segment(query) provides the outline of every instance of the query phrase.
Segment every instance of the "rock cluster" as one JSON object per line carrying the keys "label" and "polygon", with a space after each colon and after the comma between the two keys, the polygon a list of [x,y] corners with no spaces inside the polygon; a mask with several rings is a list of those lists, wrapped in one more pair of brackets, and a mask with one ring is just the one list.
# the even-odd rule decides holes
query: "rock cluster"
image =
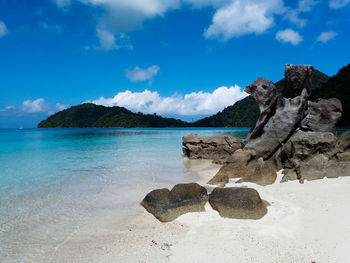
{"label": "rock cluster", "polygon": [[284,176],[282,181],[294,180],[299,179],[302,183],[304,179],[311,180],[327,177],[336,177],[350,175],[350,151],[349,147],[350,137],[350,132],[344,134],[338,139],[336,135],[336,125],[342,114],[342,106],[339,100],[334,98],[326,100],[321,98],[314,102],[308,100],[311,93],[311,81],[314,67],[306,65],[286,65],[285,76],[285,87],[282,94],[278,93],[276,88],[272,82],[261,78],[246,87],[245,91],[253,96],[258,104],[260,111],[260,116],[256,124],[249,133],[242,149],[235,152],[231,157],[227,159],[224,165],[209,183],[224,186],[230,178],[241,178],[238,182],[247,181],[264,185],[273,183],[276,178],[276,171],[283,169]]}
{"label": "rock cluster", "polygon": [[[162,222],[169,222],[181,215],[190,212],[200,212],[205,210],[204,207],[208,199],[207,189],[195,183],[191,183],[189,184],[181,184],[175,185],[171,192],[167,189],[159,189],[151,191],[144,199],[141,204],[149,213],[153,214],[156,218]],[[225,217],[243,219],[259,219],[264,216],[267,212],[266,206],[267,202],[263,201],[256,190],[249,188],[242,188],[235,187],[231,188],[215,188],[209,196],[209,202],[213,209],[217,210],[221,216]]]}

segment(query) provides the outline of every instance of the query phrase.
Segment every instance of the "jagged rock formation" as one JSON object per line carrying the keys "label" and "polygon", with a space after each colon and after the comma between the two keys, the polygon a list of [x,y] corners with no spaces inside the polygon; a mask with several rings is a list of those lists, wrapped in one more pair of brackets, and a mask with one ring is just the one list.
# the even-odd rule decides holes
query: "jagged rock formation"
{"label": "jagged rock formation", "polygon": [[[245,91],[253,96],[259,106],[260,116],[257,122],[248,135],[243,149],[234,153],[231,158],[227,159],[224,165],[209,183],[224,186],[230,178],[242,178],[237,182],[253,182],[263,185],[274,183],[276,171],[283,168],[285,175],[281,181],[295,180],[299,179],[302,183],[304,179],[311,180],[327,177],[334,177],[350,175],[350,136],[347,132],[337,140],[336,133],[336,125],[342,114],[342,105],[338,99],[332,98],[327,100],[321,99],[314,102],[308,100],[311,94],[313,67],[308,65],[286,65],[285,78],[285,88],[282,95],[278,93],[274,84],[267,80],[261,78],[246,87]],[[246,158],[237,158],[242,155]]]}
{"label": "jagged rock formation", "polygon": [[231,136],[224,135],[208,136],[202,136],[190,133],[182,138],[183,140],[183,153],[187,156],[192,159],[212,159],[217,160],[224,159],[229,157],[237,150],[243,148],[244,145],[242,140],[238,138]]}
{"label": "jagged rock formation", "polygon": [[195,183],[191,183],[187,184],[178,184],[173,187],[171,191],[165,188],[163,189],[157,189],[152,191],[148,194],[146,196],[141,203],[141,204],[149,213],[153,214],[156,218],[162,222],[168,222],[173,220],[179,216],[186,213],[191,212],[200,212],[205,210],[204,207],[208,199],[207,190],[203,187]]}
{"label": "jagged rock formation", "polygon": [[221,216],[226,217],[240,219],[260,219],[267,213],[266,204],[260,197],[259,193],[255,189],[249,188],[232,187],[230,188],[215,188],[212,192],[209,197],[209,202],[213,209],[218,211]]}

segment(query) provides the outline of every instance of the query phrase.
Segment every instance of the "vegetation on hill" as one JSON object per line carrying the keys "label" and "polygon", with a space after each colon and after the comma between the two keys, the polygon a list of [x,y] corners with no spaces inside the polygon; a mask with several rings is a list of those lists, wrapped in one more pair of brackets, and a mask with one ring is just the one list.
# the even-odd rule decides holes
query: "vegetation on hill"
{"label": "vegetation on hill", "polygon": [[127,128],[150,127],[183,127],[188,126],[188,123],[171,118],[164,118],[155,114],[151,115],[151,114],[134,113],[122,107],[109,107],[101,106],[90,103],[86,103],[76,106],[75,106],[52,115],[38,124],[38,128],[80,128],[103,127],[123,127]]}
{"label": "vegetation on hill", "polygon": [[[259,117],[259,109],[257,104],[252,96],[249,96],[237,102],[233,105],[229,106],[222,111],[212,116],[197,121],[192,125],[200,127],[252,127],[256,122]],[[323,73],[319,71],[315,70],[313,77],[313,90],[319,90],[323,84],[328,81],[329,77]],[[279,92],[282,92],[284,85],[284,79],[283,79],[275,83],[276,87]]]}
{"label": "vegetation on hill", "polygon": [[348,65],[340,69],[336,75],[332,77],[311,95],[311,100],[315,100],[318,98],[322,98],[326,99],[333,98],[338,98],[342,102],[343,112],[342,117],[338,124],[339,127],[350,127],[350,63]]}

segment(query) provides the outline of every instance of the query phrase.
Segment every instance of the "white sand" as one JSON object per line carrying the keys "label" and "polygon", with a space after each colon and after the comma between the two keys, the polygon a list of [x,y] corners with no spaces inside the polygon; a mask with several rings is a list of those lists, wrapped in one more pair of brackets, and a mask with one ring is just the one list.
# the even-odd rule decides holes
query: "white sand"
{"label": "white sand", "polygon": [[[185,214],[174,221],[169,223],[161,223],[141,207],[138,216],[128,220],[122,224],[113,222],[113,217],[105,227],[102,235],[99,229],[99,234],[95,236],[91,233],[80,234],[69,239],[57,249],[52,257],[52,262],[240,262],[310,262],[350,262],[350,176],[341,178],[307,181],[303,184],[296,182],[279,183],[278,179],[274,185],[264,187],[249,183],[239,184],[231,183],[226,186],[249,186],[258,190],[262,198],[270,203],[267,215],[259,220],[240,220],[223,218],[207,204],[206,212]],[[203,171],[198,170],[202,175],[199,181],[203,182],[216,173],[218,167]],[[96,219],[96,227],[99,227]]]}

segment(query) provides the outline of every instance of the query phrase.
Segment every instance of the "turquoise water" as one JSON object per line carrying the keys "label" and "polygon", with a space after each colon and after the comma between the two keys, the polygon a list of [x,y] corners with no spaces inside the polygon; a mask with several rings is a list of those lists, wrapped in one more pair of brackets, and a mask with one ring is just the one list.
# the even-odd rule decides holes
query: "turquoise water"
{"label": "turquoise water", "polygon": [[80,231],[89,226],[89,219],[99,217],[103,221],[103,216],[126,217],[131,215],[139,209],[139,203],[147,192],[155,188],[168,187],[180,182],[196,181],[195,175],[191,171],[187,158],[182,155],[181,145],[183,136],[190,132],[205,135],[227,134],[242,138],[246,138],[249,128],[220,128],[216,129],[202,128],[182,129],[56,129],[0,130],[0,262],[44,262],[55,247],[74,231]]}

